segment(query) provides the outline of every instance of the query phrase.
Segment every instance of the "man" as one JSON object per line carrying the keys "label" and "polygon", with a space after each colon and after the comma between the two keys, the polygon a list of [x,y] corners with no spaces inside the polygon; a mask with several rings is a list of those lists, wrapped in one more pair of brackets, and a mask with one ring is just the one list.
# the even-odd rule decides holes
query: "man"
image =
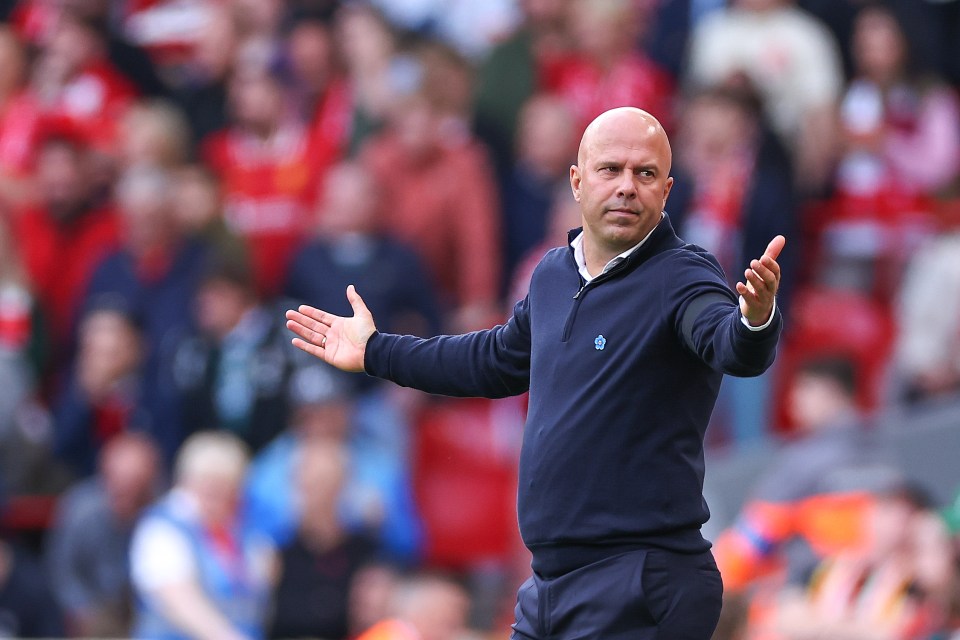
{"label": "man", "polygon": [[529,292],[507,323],[490,330],[426,340],[380,334],[356,290],[347,288],[355,315],[347,319],[305,306],[286,314],[297,347],[345,370],[361,371],[435,393],[499,397],[530,391],[528,416],[520,462],[518,511],[522,538],[533,554],[533,575],[519,591],[514,639],[591,637],[640,639],[705,640],[711,636],[720,610],[722,580],[699,528],[709,517],[702,495],[704,433],[723,374],[758,375],[772,363],[781,323],[774,300],[781,274],[776,260],[786,240],[778,235],[737,284],[739,306],[714,258],[677,238],[663,209],[672,187],[670,144],[658,120],[642,110],[623,107],[603,113],[586,128],[569,182],[582,211],[583,228],[570,233],[571,246],[549,251],[533,274]]}
{"label": "man", "polygon": [[248,459],[245,444],[229,432],[204,431],[196,433],[186,440],[177,456],[173,488],[152,507],[138,523],[131,542],[130,559],[131,580],[138,601],[131,637],[176,640],[249,640],[263,637],[275,567],[273,546],[242,519],[240,496]]}
{"label": "man", "polygon": [[396,586],[390,600],[391,617],[381,621],[360,635],[358,640],[463,640],[472,636],[467,631],[470,602],[469,596],[459,584],[441,575],[422,574],[411,576]]}
{"label": "man", "polygon": [[124,433],[115,437],[104,446],[99,458],[99,473],[71,488],[58,502],[53,525],[48,533],[45,558],[53,594],[64,613],[73,634],[85,637],[121,637],[129,632],[130,589],[128,556],[130,539],[136,520],[154,497],[159,486],[161,470],[160,453],[155,444],[142,434]]}
{"label": "man", "polygon": [[247,260],[238,256],[214,255],[205,267],[194,300],[194,317],[196,329],[189,331],[175,346],[171,360],[172,378],[179,395],[184,433],[203,428],[227,430],[241,438],[254,454],[268,445],[288,422],[287,385],[294,371],[294,356],[300,356],[283,340],[285,333],[266,303],[260,300],[255,290],[253,272]]}

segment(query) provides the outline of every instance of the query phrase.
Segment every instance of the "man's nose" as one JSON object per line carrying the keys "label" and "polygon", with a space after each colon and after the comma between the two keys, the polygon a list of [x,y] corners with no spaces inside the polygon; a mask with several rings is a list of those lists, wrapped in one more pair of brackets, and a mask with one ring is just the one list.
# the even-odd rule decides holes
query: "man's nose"
{"label": "man's nose", "polygon": [[617,190],[617,196],[626,199],[630,199],[637,196],[637,191],[635,179],[632,173],[628,171],[624,171],[619,182]]}

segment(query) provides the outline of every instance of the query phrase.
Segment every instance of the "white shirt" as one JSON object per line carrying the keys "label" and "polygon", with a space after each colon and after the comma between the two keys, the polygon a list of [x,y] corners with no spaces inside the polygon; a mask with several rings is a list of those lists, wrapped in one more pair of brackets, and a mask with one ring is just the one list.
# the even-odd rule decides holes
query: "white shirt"
{"label": "white shirt", "polygon": [[[194,547],[185,533],[172,523],[164,519],[147,516],[138,525],[133,535],[130,554],[132,583],[140,593],[148,593],[165,586],[197,580],[198,567]],[[170,498],[173,509],[187,519],[199,518],[199,508],[194,498],[184,490],[175,488],[171,491]],[[265,538],[252,559],[257,581],[269,581],[271,559],[273,550]]]}
{"label": "white shirt", "polygon": [[[591,282],[596,276],[591,275],[587,268],[583,245],[583,231],[569,243],[574,251],[574,257],[577,264],[579,273],[586,283]],[[629,249],[617,255],[606,264],[599,275],[606,273],[631,255],[646,243],[660,222],[638,243]],[[761,331],[769,327],[773,320],[776,312],[776,299],[774,299],[773,307],[769,318],[764,324],[756,327],[749,324],[745,317],[741,316],[741,321],[750,331]],[[661,214],[661,221],[665,215]]]}

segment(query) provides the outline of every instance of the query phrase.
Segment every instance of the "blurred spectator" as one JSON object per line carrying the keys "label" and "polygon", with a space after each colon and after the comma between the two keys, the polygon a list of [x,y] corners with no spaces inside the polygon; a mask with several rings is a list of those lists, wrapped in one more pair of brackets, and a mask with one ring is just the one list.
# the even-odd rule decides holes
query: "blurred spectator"
{"label": "blurred spectator", "polygon": [[640,4],[631,0],[571,0],[568,17],[570,23],[568,28],[574,42],[574,50],[558,60],[553,68],[546,71],[545,88],[563,98],[574,112],[580,131],[599,114],[611,108],[622,106],[637,106],[653,114],[670,130],[673,119],[673,100],[674,83],[671,77],[635,46],[644,13]]}
{"label": "blurred spectator", "polygon": [[487,0],[483,3],[466,0],[372,0],[374,5],[381,9],[388,18],[404,30],[419,32],[423,35],[440,38],[457,48],[462,55],[480,60],[492,45],[510,33],[518,21],[517,0]]}
{"label": "blurred spectator", "polygon": [[144,343],[142,379],[144,418],[149,417],[151,422],[137,425],[154,436],[169,463],[185,434],[180,432],[175,387],[167,374],[171,369],[167,363],[177,339],[183,336],[190,326],[190,309],[210,254],[209,247],[198,239],[187,237],[177,224],[172,208],[172,187],[169,173],[161,170],[141,167],[129,170],[122,176],[116,187],[118,204],[122,217],[122,248],[105,257],[98,266],[87,293],[87,305],[95,305],[104,300],[123,306],[140,321]]}
{"label": "blurred spectator", "polygon": [[888,489],[900,479],[899,473],[888,460],[888,455],[863,427],[863,419],[856,407],[852,364],[841,359],[808,362],[793,378],[788,398],[789,407],[800,438],[784,446],[755,485],[735,524],[719,537],[714,551],[728,591],[739,591],[781,561],[785,561],[789,584],[803,584],[818,561],[828,555],[864,544],[866,532],[862,522],[872,505],[871,492]]}
{"label": "blurred spectator", "polygon": [[176,218],[175,224],[183,230],[188,238],[194,238],[210,246],[216,255],[238,260],[248,259],[248,250],[245,242],[228,228],[222,214],[222,196],[218,180],[207,167],[201,164],[191,164],[178,168],[173,175],[172,209]]}
{"label": "blurred spectator", "polygon": [[278,51],[280,46],[281,27],[285,14],[286,3],[282,0],[228,0],[227,4],[230,8],[241,39],[247,43],[252,43],[259,49],[269,52],[268,57]]}
{"label": "blurred spectator", "polygon": [[339,158],[347,147],[351,133],[351,115],[352,107],[351,88],[336,64],[335,41],[330,27],[318,20],[311,18],[295,22],[287,36],[286,65],[290,83],[299,108],[301,118],[308,124],[312,155],[319,174]]}
{"label": "blurred spectator", "polygon": [[391,615],[391,598],[398,584],[400,576],[394,568],[387,564],[374,562],[360,569],[354,576],[350,595],[349,614],[351,633],[353,637],[359,636],[361,632],[373,626]]}
{"label": "blurred spectator", "polygon": [[281,549],[281,574],[274,597],[274,615],[270,635],[279,638],[302,637],[320,637],[332,640],[341,640],[349,636],[349,606],[353,580],[360,569],[373,558],[376,548],[374,540],[359,532],[348,532],[343,527],[338,512],[349,463],[349,454],[339,441],[318,441],[306,444],[297,462],[295,491],[299,494],[302,512],[296,536]]}
{"label": "blurred spectator", "polygon": [[188,332],[173,348],[171,375],[182,402],[182,422],[184,434],[199,429],[222,429],[238,435],[254,453],[269,443],[288,423],[288,383],[294,367],[293,357],[296,352],[290,345],[279,316],[259,300],[254,290],[252,274],[247,262],[234,256],[215,257],[205,270],[194,301],[195,331]]}
{"label": "blurred spectator", "polygon": [[242,523],[239,511],[242,486],[247,464],[247,453],[241,441],[230,434],[219,432],[200,432],[188,439],[178,454],[173,488],[148,513],[135,528],[130,555],[132,582],[138,598],[133,638],[186,637],[208,640],[247,640],[263,637],[269,596],[275,570],[274,550],[267,540]]}
{"label": "blurred spectator", "polygon": [[840,59],[836,43],[823,25],[794,6],[794,0],[735,0],[730,7],[707,16],[695,29],[691,42],[689,77],[695,85],[706,86],[722,84],[742,85],[747,82],[760,92],[771,124],[793,155],[798,185],[805,190],[822,189],[828,182],[834,165],[836,136],[835,113],[843,79]]}
{"label": "blurred spectator", "polygon": [[[35,385],[41,369],[46,347],[41,314],[17,246],[17,241],[5,217],[0,216],[0,368],[6,371],[18,370],[19,385],[12,387],[0,385],[2,389],[15,395],[27,393]],[[7,413],[6,404],[0,401],[0,416]]]}
{"label": "blurred spectator", "polygon": [[[171,75],[171,97],[183,110],[189,120],[192,133],[192,140],[195,145],[227,125],[228,99],[228,81],[238,46],[238,37],[232,16],[228,10],[216,3],[208,3],[201,0],[203,7],[203,16],[197,29],[196,39],[183,60]],[[179,11],[183,2],[176,2],[173,11]]]}
{"label": "blurred spectator", "polygon": [[[444,96],[428,94],[422,81],[413,91],[395,102],[388,125],[381,134],[371,139],[364,152],[364,160],[383,189],[384,198],[389,204],[385,217],[386,227],[392,234],[416,248],[436,281],[446,306],[453,309],[450,330],[463,331],[489,326],[499,319],[497,304],[500,279],[500,251],[495,184],[485,149],[444,112]],[[429,71],[423,69],[424,79]]]}
{"label": "blurred spectator", "polygon": [[144,403],[144,381],[141,374],[144,347],[140,329],[124,309],[105,307],[91,309],[81,320],[78,332],[78,351],[73,372],[64,390],[56,401],[54,424],[55,454],[81,478],[93,473],[97,457],[104,444],[114,436],[138,425],[150,424],[152,416],[143,416],[149,410]]}
{"label": "blurred spectator", "polygon": [[382,320],[385,330],[397,333],[429,336],[438,334],[440,322],[434,291],[417,255],[409,248],[383,232],[385,204],[376,183],[364,168],[354,163],[343,163],[332,168],[325,177],[317,213],[317,236],[306,244],[293,258],[285,293],[297,301],[345,315],[351,313],[345,294],[347,285],[354,284]]}
{"label": "blurred spectator", "polygon": [[32,185],[31,167],[34,161],[36,126],[39,115],[25,86],[27,71],[27,56],[22,44],[12,29],[6,25],[0,25],[0,212],[22,206],[36,195]]}
{"label": "blurred spectator", "polygon": [[65,12],[87,23],[100,34],[105,46],[105,55],[113,66],[144,95],[161,96],[165,88],[150,57],[130,40],[116,19],[118,13],[115,4],[107,0],[63,0],[55,3],[45,0],[20,0],[10,20],[23,38],[34,46],[44,47],[55,31]]}
{"label": "blurred spectator", "polygon": [[500,179],[504,238],[505,275],[510,276],[529,251],[544,241],[548,224],[549,212],[558,188],[565,188],[569,196],[569,168],[575,163],[580,131],[572,112],[564,102],[554,97],[538,95],[526,103],[521,111],[517,137],[516,159]]}
{"label": "blurred spectator", "polygon": [[205,36],[204,32],[212,26],[216,19],[217,3],[210,0],[138,0],[125,3],[121,10],[113,10],[115,21],[126,38],[140,49],[147,52],[149,57],[162,68],[167,79],[175,75],[196,50]]}
{"label": "blurred spectator", "polygon": [[[766,130],[758,101],[747,92],[719,87],[702,91],[689,99],[683,110],[674,164],[688,175],[692,196],[686,209],[670,209],[672,222],[686,241],[704,247],[717,258],[732,286],[741,275],[741,271],[753,255],[762,255],[769,238],[779,233],[792,238],[798,227],[797,208],[789,160],[779,141]],[[776,301],[782,310],[789,306],[789,287],[780,287]],[[784,273],[790,273],[793,264],[789,255],[798,253],[794,247],[780,262]]]}
{"label": "blurred spectator", "polygon": [[26,273],[20,261],[15,243],[4,218],[0,215],[0,485],[13,492],[42,492],[61,488],[62,474],[51,459],[52,434],[48,412],[38,402],[38,380],[47,345],[46,329],[41,320],[37,302],[26,279]]}
{"label": "blurred spectator", "polygon": [[915,252],[904,276],[897,302],[898,332],[893,360],[893,367],[898,396],[908,401],[918,401],[936,397],[951,396],[960,393],[960,259],[960,231],[953,231],[931,240]]}
{"label": "blurred spectator", "polygon": [[913,67],[908,42],[893,12],[879,4],[861,10],[855,19],[852,46],[855,75],[841,103],[841,119],[844,147],[838,171],[837,187],[845,193],[854,196],[931,193],[941,190],[955,179],[960,169],[960,108],[953,90],[935,76],[918,74]]}
{"label": "blurred spectator", "polygon": [[478,70],[475,100],[475,129],[478,135],[491,149],[498,168],[508,164],[516,149],[515,135],[522,106],[542,87],[546,68],[552,68],[571,45],[567,27],[567,6],[570,0],[519,0],[525,20],[514,34],[494,48]]}
{"label": "blurred spectator", "polygon": [[955,584],[955,568],[946,527],[922,496],[909,487],[879,495],[868,517],[869,534],[862,545],[833,554],[822,562],[804,589],[785,589],[755,627],[773,630],[773,637],[784,640],[803,640],[809,638],[841,638],[853,640],[872,640],[928,638],[945,629],[948,602]]}
{"label": "blurred spectator", "polygon": [[395,88],[398,78],[407,67],[405,59],[396,55],[396,39],[390,26],[380,13],[371,5],[363,3],[346,3],[337,12],[335,25],[336,35],[336,49],[342,60],[348,80],[353,108],[349,147],[349,155],[354,155],[365,139],[383,125],[395,97]]}
{"label": "blurred spectator", "polygon": [[437,575],[415,575],[400,582],[395,590],[392,600],[393,617],[379,623],[359,636],[358,640],[464,640],[469,637],[467,626],[470,602],[468,595],[462,587],[450,579]]}
{"label": "blurred spectator", "polygon": [[[39,565],[24,552],[14,547],[4,539],[0,537],[0,637],[17,638],[45,638],[64,637],[64,628],[60,613],[51,594],[42,570]],[[0,511],[4,507],[0,503]]]}
{"label": "blurred spectator", "polygon": [[190,150],[190,133],[188,123],[183,113],[173,103],[155,99],[147,101],[140,101],[133,103],[123,116],[120,127],[120,155],[121,165],[127,169],[140,166],[174,170],[187,160]]}
{"label": "blurred spectator", "polygon": [[650,59],[668,72],[672,78],[680,78],[684,70],[691,31],[704,14],[725,4],[722,0],[640,0],[638,3],[644,13],[639,43]]}
{"label": "blurred spectator", "polygon": [[155,445],[148,438],[138,434],[121,434],[107,442],[100,454],[98,474],[76,485],[60,498],[46,541],[45,559],[55,597],[65,614],[72,635],[80,637],[121,637],[129,634],[131,610],[129,571],[129,545],[134,525],[144,508],[156,498],[160,480],[160,457]]}
{"label": "blurred spectator", "polygon": [[107,55],[107,45],[102,25],[76,8],[63,7],[55,16],[47,38],[42,40],[40,52],[34,63],[30,88],[38,110],[50,116],[63,118],[72,124],[99,150],[110,150],[116,141],[120,117],[136,94],[136,89],[110,61]]}
{"label": "blurred spectator", "polygon": [[116,249],[119,242],[119,225],[115,212],[93,191],[89,148],[68,128],[60,130],[51,128],[39,146],[35,174],[39,200],[37,204],[22,211],[14,218],[13,228],[23,263],[48,325],[55,356],[55,365],[61,365],[76,320],[82,299],[97,264],[110,252]]}
{"label": "blurred spectator", "polygon": [[[339,373],[324,365],[308,365],[297,371],[291,383],[293,411],[289,428],[259,454],[252,466],[247,488],[251,520],[282,546],[292,538],[302,517],[304,505],[288,488],[294,483],[297,463],[310,442],[334,440],[342,443],[350,453],[348,473],[339,506],[340,518],[346,531],[370,533],[389,559],[401,564],[408,564],[418,559],[422,534],[412,495],[405,451],[392,442],[385,442],[375,436],[380,431],[395,432],[403,429],[391,412],[369,411],[366,400],[360,404],[349,395],[349,388]],[[365,424],[369,420],[378,420],[376,425]]]}
{"label": "blurred spectator", "polygon": [[286,275],[291,253],[309,224],[316,183],[329,160],[315,154],[305,128],[292,112],[279,80],[265,71],[252,69],[239,69],[233,76],[230,92],[230,126],[204,140],[203,156],[222,183],[224,195],[224,214],[230,228],[249,243],[258,293],[268,298],[278,292]]}
{"label": "blurred spectator", "polygon": [[[789,159],[776,137],[765,129],[758,100],[747,91],[718,87],[701,91],[690,98],[683,109],[674,164],[676,171],[686,175],[668,205],[673,223],[685,241],[704,247],[717,258],[732,288],[753,256],[762,254],[770,237],[781,234],[793,239],[779,261],[784,274],[792,274],[798,252],[798,211]],[[773,371],[754,379],[725,377],[711,423],[714,433],[720,430],[733,442],[740,446],[759,441],[770,428]],[[777,295],[777,304],[783,313],[789,308],[792,289],[786,277]],[[686,202],[674,196],[687,195]]]}

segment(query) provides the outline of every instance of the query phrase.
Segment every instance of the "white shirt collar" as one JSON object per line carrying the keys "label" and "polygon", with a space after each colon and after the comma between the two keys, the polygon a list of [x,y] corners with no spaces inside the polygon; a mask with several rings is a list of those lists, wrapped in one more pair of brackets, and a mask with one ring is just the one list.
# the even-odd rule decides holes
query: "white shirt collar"
{"label": "white shirt collar", "polygon": [[[580,274],[586,283],[597,277],[590,274],[587,269],[583,246],[583,233],[582,231],[569,243],[574,251],[574,257]],[[607,263],[599,275],[602,275],[627,258],[641,247],[650,237],[659,224],[659,220],[656,226],[638,243],[632,247],[616,256]],[[661,222],[665,215],[661,213]]]}

